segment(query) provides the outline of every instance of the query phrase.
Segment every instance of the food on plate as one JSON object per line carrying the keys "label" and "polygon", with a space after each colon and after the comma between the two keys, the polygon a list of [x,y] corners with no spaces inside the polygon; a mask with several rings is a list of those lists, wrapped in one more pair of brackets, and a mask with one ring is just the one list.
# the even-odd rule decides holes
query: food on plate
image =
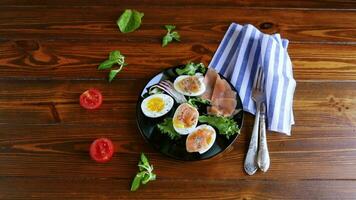
{"label": "food on plate", "polygon": [[201,97],[205,99],[211,100],[211,106],[207,108],[208,114],[220,116],[228,117],[233,115],[236,108],[237,103],[236,98],[236,92],[232,90],[232,89],[229,83],[225,80],[220,78],[216,71],[210,68],[209,67],[208,71],[205,76],[204,81],[205,84],[208,89],[205,92]]}
{"label": "food on plate", "polygon": [[208,124],[218,129],[218,133],[221,135],[223,135],[228,139],[232,136],[240,132],[240,130],[235,120],[229,117],[218,116],[208,115],[203,115],[199,117],[199,122]]}
{"label": "food on plate", "polygon": [[189,152],[198,152],[201,154],[205,153],[207,151],[211,148],[215,141],[216,137],[216,133],[214,128],[209,125],[203,124],[197,127],[196,127],[194,131],[188,135],[187,139],[186,140],[186,150]]}
{"label": "food on plate", "polygon": [[154,118],[160,117],[166,114],[172,109],[174,102],[173,98],[165,94],[156,94],[149,96],[143,100],[141,104],[141,108],[143,112],[147,117]]}
{"label": "food on plate", "polygon": [[173,124],[172,118],[165,118],[163,122],[159,124],[157,124],[158,129],[160,130],[162,134],[166,134],[171,140],[176,140],[181,138],[181,135],[174,129]]}
{"label": "food on plate", "polygon": [[204,64],[202,63],[197,63],[189,62],[183,67],[185,68],[178,68],[176,69],[176,73],[179,75],[195,75],[196,73],[200,73],[204,74],[206,72],[206,68]]}
{"label": "food on plate", "polygon": [[216,80],[219,75],[218,74],[216,71],[210,68],[209,67],[205,75],[204,79],[204,83],[206,86],[206,90],[201,97],[205,99],[211,99],[215,83]]}
{"label": "food on plate", "polygon": [[90,110],[98,108],[101,106],[103,99],[101,92],[98,90],[93,88],[86,91],[81,94],[79,100],[80,100],[80,104],[83,108],[90,109]]}
{"label": "food on plate", "polygon": [[186,75],[181,75],[176,78],[174,82],[174,89],[181,93],[182,94],[188,96],[197,96],[202,95],[205,91],[205,85],[203,81],[204,77],[199,75],[192,75],[194,76]]}
{"label": "food on plate", "polygon": [[207,106],[211,105],[210,102],[210,100],[201,98],[199,97],[190,97],[187,102],[189,104],[197,108],[202,105],[206,105]]}
{"label": "food on plate", "polygon": [[103,163],[108,161],[111,160],[112,157],[114,153],[114,146],[111,140],[110,140],[106,138],[100,138],[93,141],[93,142],[90,147],[90,155],[92,159],[98,162]]}
{"label": "food on plate", "polygon": [[198,122],[199,113],[197,109],[187,103],[182,103],[184,104],[179,105],[175,112],[173,119],[173,126],[176,131],[180,134],[182,135],[186,135],[193,131],[195,128]]}
{"label": "food on plate", "polygon": [[187,101],[184,95],[175,90],[172,82],[168,80],[164,80],[162,81],[161,81],[157,84],[150,87],[149,92],[150,93],[154,92],[153,91],[158,89],[165,92],[175,99],[177,103],[183,103],[187,102]]}

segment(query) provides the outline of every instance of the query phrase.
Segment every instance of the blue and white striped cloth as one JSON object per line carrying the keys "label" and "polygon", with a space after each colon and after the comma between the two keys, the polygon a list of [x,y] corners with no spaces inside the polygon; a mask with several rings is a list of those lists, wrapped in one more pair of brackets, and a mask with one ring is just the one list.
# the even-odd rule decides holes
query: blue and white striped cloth
{"label": "blue and white striped cloth", "polygon": [[294,123],[293,110],[292,111],[293,97],[296,83],[293,77],[292,64],[287,51],[288,44],[288,40],[282,39],[279,34],[270,35],[262,33],[258,29],[251,25],[246,25],[242,26],[234,23],[232,23],[226,33],[213,58],[209,66],[213,68],[229,80],[236,88],[242,100],[243,106],[245,111],[255,114],[256,108],[251,96],[252,92],[253,83],[258,66],[262,66],[265,76],[266,105],[267,107],[267,126],[268,130],[284,133],[290,136],[291,132],[291,127]]}

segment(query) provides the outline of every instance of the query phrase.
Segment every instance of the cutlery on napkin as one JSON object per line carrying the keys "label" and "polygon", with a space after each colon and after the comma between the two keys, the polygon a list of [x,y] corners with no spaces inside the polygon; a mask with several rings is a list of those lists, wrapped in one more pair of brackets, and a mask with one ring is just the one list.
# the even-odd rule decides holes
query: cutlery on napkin
{"label": "cutlery on napkin", "polygon": [[242,101],[244,111],[256,114],[256,106],[252,98],[253,84],[258,67],[261,66],[265,77],[265,89],[266,122],[268,130],[290,135],[291,133],[291,127],[294,123],[293,110],[292,111],[293,97],[296,83],[293,77],[292,64],[287,51],[288,44],[288,40],[281,38],[279,34],[275,34],[271,35],[260,32],[257,28],[252,25],[240,25],[232,22],[223,39],[214,55],[212,60],[209,65],[229,80],[235,87],[239,93]]}

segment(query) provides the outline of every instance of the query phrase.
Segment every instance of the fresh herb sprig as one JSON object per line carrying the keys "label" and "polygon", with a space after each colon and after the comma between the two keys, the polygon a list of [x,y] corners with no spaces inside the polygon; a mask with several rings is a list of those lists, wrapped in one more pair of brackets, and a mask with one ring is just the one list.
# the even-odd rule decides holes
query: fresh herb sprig
{"label": "fresh herb sprig", "polygon": [[139,11],[128,9],[126,9],[122,14],[118,20],[117,19],[117,24],[119,28],[122,33],[127,33],[132,32],[140,27],[144,13],[139,12]]}
{"label": "fresh herb sprig", "polygon": [[200,106],[198,105],[207,105],[207,106],[211,105],[211,104],[210,100],[201,98],[202,97],[190,97],[187,102],[189,104],[197,108]]}
{"label": "fresh herb sprig", "polygon": [[219,116],[205,115],[201,115],[203,116],[199,116],[199,122],[202,123],[206,123],[218,129],[219,134],[223,135],[228,139],[235,134],[240,132],[240,130],[237,124],[232,118],[228,117]]}
{"label": "fresh herb sprig", "polygon": [[194,75],[199,72],[200,73],[205,74],[206,70],[206,68],[204,64],[202,63],[198,63],[188,62],[185,66],[184,68],[178,68],[176,69],[176,73],[179,75]]}
{"label": "fresh herb sprig", "polygon": [[162,47],[165,47],[166,46],[174,40],[179,42],[180,40],[180,36],[178,32],[176,31],[172,31],[177,27],[173,25],[165,25],[165,27],[167,31],[166,35],[162,38]]}
{"label": "fresh herb sprig", "polygon": [[173,140],[177,140],[181,138],[181,135],[177,132],[175,130],[173,126],[173,123],[172,118],[165,118],[163,122],[159,124],[157,124],[158,129],[162,132],[160,133],[166,134],[169,138]]}
{"label": "fresh herb sprig", "polygon": [[125,56],[120,53],[121,52],[117,50],[113,50],[109,55],[109,58],[100,64],[98,67],[99,70],[109,69],[112,68],[113,65],[118,64],[119,66],[119,68],[110,70],[108,78],[109,82],[111,82],[122,69],[123,67],[127,65],[125,62]]}
{"label": "fresh herb sprig", "polygon": [[147,157],[143,154],[145,153],[141,153],[140,160],[138,164],[139,170],[139,171],[134,178],[131,185],[131,191],[135,191],[139,188],[141,184],[146,184],[150,181],[156,180],[156,174],[153,173],[153,165],[150,165],[150,164]]}

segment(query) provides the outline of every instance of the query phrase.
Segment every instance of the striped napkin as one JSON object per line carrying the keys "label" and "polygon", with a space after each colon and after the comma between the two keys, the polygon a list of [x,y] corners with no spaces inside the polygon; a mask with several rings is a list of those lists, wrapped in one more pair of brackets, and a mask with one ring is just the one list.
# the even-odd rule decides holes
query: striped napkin
{"label": "striped napkin", "polygon": [[242,26],[234,23],[232,23],[219,46],[209,66],[213,68],[229,80],[235,87],[239,93],[245,111],[255,114],[256,109],[255,104],[251,97],[254,78],[257,70],[258,66],[262,66],[266,78],[265,83],[267,113],[267,126],[268,130],[284,133],[290,136],[291,132],[291,127],[294,123],[293,110],[292,111],[293,96],[296,85],[293,75],[291,61],[287,51],[288,44],[288,40],[282,39],[279,34],[270,35],[262,33],[255,27],[251,25],[246,25]]}

